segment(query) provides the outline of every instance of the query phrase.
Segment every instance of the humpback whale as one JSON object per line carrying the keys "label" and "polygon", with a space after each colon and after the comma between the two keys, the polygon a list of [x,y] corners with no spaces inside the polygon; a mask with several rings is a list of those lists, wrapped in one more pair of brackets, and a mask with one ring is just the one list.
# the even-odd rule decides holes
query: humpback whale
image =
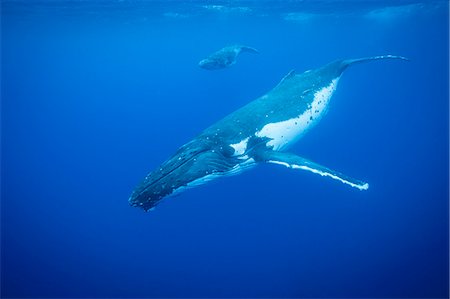
{"label": "humpback whale", "polygon": [[199,67],[209,70],[215,70],[225,68],[235,64],[237,56],[243,52],[260,53],[255,49],[247,46],[239,45],[231,45],[233,46],[228,46],[221,49],[213,53],[209,56],[198,63]]}
{"label": "humpback whale", "polygon": [[317,123],[326,112],[330,100],[344,71],[348,66],[362,62],[385,59],[407,59],[401,56],[386,55],[355,59],[337,60],[317,69],[297,73],[291,70],[272,90],[230,114],[206,129],[191,141],[180,147],[176,153],[153,172],[149,173],[141,183],[134,190],[129,199],[129,203],[146,211],[156,206],[160,200],[167,196],[175,194],[192,187],[200,185],[219,177],[236,174],[253,167],[259,163],[272,163],[295,169],[303,170],[334,179],[360,190],[368,190],[368,183],[350,177],[297,155],[285,151]]}

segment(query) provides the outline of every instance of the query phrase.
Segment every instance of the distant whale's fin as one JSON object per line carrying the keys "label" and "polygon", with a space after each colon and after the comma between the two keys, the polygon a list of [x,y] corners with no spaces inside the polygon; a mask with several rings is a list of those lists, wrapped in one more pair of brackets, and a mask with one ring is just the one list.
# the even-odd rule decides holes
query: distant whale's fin
{"label": "distant whale's fin", "polygon": [[240,52],[247,52],[259,54],[260,52],[256,49],[251,47],[245,46],[240,46]]}
{"label": "distant whale's fin", "polygon": [[277,164],[285,166],[289,168],[306,170],[319,175],[329,177],[351,186],[360,190],[368,190],[369,184],[365,182],[352,178],[323,166],[304,158],[291,153],[279,152],[274,151],[270,150],[257,150],[254,154],[256,159],[262,162]]}
{"label": "distant whale's fin", "polygon": [[396,59],[405,60],[409,61],[409,59],[405,57],[401,56],[389,55],[379,55],[381,56],[376,56],[360,58],[356,59],[348,59],[343,61],[344,64],[348,66],[357,63],[366,62],[374,60],[391,59]]}

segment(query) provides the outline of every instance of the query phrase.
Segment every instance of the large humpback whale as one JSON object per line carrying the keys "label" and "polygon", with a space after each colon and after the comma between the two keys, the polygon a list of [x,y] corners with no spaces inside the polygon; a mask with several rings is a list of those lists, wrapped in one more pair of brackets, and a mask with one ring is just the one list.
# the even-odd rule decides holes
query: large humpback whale
{"label": "large humpback whale", "polygon": [[289,72],[271,91],[230,114],[205,130],[198,136],[180,148],[174,155],[146,177],[136,188],[129,199],[129,204],[148,210],[152,208],[163,198],[222,176],[237,174],[260,163],[272,163],[303,170],[329,177],[361,190],[368,189],[368,184],[335,171],[292,153],[284,152],[319,121],[326,111],[331,97],[343,72],[347,67],[356,63],[382,59],[407,59],[400,56],[385,55],[357,59],[337,60],[317,69],[298,74],[294,71]]}
{"label": "large humpback whale", "polygon": [[239,45],[235,45],[231,46],[227,46],[213,53],[206,58],[200,61],[198,65],[202,68],[209,70],[215,70],[225,68],[235,64],[238,55],[243,52],[260,53],[255,49],[247,46]]}

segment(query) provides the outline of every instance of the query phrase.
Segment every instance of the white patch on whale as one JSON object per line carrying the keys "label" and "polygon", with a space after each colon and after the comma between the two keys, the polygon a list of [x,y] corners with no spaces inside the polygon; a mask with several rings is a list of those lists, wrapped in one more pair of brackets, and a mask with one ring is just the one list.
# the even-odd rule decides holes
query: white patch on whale
{"label": "white patch on whale", "polygon": [[235,144],[230,144],[230,145],[235,151],[233,155],[234,156],[243,155],[245,152],[247,148],[247,144],[249,139],[249,136],[241,141]]}
{"label": "white patch on whale", "polygon": [[266,124],[261,130],[255,133],[255,136],[263,138],[264,137],[271,139],[266,145],[273,148],[273,150],[281,150],[299,138],[321,118],[325,112],[330,99],[336,89],[339,78],[338,76],[337,78],[333,79],[329,85],[315,92],[313,101],[303,113],[294,118],[279,122]]}

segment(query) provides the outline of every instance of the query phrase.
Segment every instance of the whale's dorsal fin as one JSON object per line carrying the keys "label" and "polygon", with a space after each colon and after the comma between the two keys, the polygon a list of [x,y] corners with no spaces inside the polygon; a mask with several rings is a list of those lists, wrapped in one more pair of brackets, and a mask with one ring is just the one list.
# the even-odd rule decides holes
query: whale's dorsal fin
{"label": "whale's dorsal fin", "polygon": [[313,173],[332,178],[350,186],[356,188],[360,190],[367,190],[369,186],[368,183],[355,179],[321,165],[299,156],[291,153],[281,152],[274,151],[266,148],[267,149],[259,149],[255,151],[254,156],[256,161],[282,165],[294,169],[299,169],[309,171]]}
{"label": "whale's dorsal fin", "polygon": [[287,75],[284,76],[280,82],[280,83],[287,79],[288,79],[296,75],[296,71],[297,70],[293,69],[289,71]]}
{"label": "whale's dorsal fin", "polygon": [[291,78],[295,76],[296,75],[296,71],[293,69],[289,71],[288,74],[285,75],[280,81],[277,86],[277,87],[281,85],[282,83]]}

